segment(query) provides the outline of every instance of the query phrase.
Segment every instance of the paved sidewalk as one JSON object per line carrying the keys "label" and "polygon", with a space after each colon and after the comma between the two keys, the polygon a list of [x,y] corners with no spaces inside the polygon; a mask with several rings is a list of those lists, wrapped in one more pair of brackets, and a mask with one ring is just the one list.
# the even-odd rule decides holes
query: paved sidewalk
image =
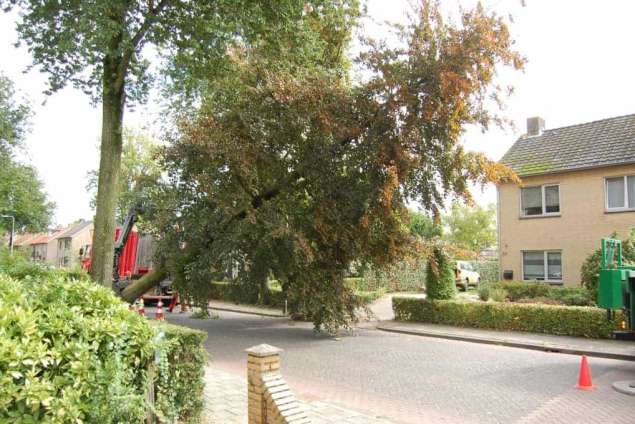
{"label": "paved sidewalk", "polygon": [[[247,423],[247,386],[246,379],[224,371],[208,366],[206,370],[206,376],[204,422],[208,424],[242,424]],[[312,424],[392,424],[387,419],[368,415],[330,403],[319,401],[302,402],[308,413]]]}
{"label": "paved sidewalk", "polygon": [[488,330],[421,323],[403,322],[391,320],[378,323],[377,329],[390,332],[479,343],[499,345],[551,352],[565,353],[631,361],[635,361],[635,343],[626,341],[591,339],[576,337],[558,336],[543,334]]}
{"label": "paved sidewalk", "polygon": [[372,320],[381,321],[388,321],[394,319],[394,313],[392,307],[392,296],[407,297],[420,298],[424,299],[427,296],[423,293],[404,293],[400,292],[398,293],[389,293],[376,300],[369,305],[368,305],[374,316]]}

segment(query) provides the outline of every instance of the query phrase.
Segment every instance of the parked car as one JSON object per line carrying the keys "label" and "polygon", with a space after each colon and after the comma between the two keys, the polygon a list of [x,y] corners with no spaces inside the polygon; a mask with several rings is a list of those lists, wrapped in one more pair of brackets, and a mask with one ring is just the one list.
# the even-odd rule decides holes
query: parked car
{"label": "parked car", "polygon": [[467,290],[471,286],[479,286],[481,279],[479,273],[475,271],[475,270],[471,263],[467,261],[457,261],[456,264],[455,274],[456,282],[457,287],[461,287],[463,290]]}

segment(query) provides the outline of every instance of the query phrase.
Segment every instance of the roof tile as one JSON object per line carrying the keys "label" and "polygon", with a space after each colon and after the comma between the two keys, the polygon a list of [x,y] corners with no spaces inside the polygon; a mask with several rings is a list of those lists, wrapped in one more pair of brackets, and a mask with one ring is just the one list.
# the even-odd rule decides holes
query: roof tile
{"label": "roof tile", "polygon": [[559,128],[545,130],[540,136],[522,138],[518,139],[502,158],[500,162],[510,167],[520,176],[527,176],[570,171],[589,168],[624,164],[635,163],[635,114],[601,120]]}

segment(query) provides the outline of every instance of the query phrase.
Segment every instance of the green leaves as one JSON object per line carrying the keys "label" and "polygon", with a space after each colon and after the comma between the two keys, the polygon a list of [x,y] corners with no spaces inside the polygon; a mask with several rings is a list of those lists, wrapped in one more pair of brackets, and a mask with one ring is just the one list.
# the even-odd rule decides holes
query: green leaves
{"label": "green leaves", "polygon": [[[16,150],[22,148],[23,139],[28,128],[28,120],[31,114],[30,109],[26,101],[17,98],[11,81],[0,73],[0,214],[14,216],[15,220],[16,230],[25,229],[31,231],[38,231],[46,229],[50,221],[55,205],[47,200],[43,185],[37,174],[36,170],[31,166],[17,161],[14,156]],[[0,222],[0,230],[11,230],[11,221],[3,218]]]}
{"label": "green leaves", "polygon": [[446,238],[457,247],[468,251],[474,254],[479,254],[481,250],[496,245],[496,231],[495,222],[496,216],[495,205],[491,204],[486,207],[478,205],[464,205],[454,204],[449,215],[443,216],[443,221],[447,228]]}
{"label": "green leaves", "polygon": [[0,155],[4,154],[9,155],[14,149],[22,144],[23,138],[28,128],[28,119],[31,114],[30,108],[27,103],[16,98],[16,94],[12,82],[0,72]]}
{"label": "green leaves", "polygon": [[49,421],[54,422],[133,422],[142,420],[145,413],[145,386],[143,377],[145,366],[152,358],[154,333],[143,318],[132,312],[108,290],[87,281],[70,280],[55,272],[17,281],[0,272],[0,421],[7,420],[18,423]]}

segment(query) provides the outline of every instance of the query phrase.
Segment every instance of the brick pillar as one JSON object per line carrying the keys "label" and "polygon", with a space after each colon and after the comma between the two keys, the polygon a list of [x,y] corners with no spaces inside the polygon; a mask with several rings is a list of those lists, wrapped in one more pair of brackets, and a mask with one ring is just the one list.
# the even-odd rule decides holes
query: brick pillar
{"label": "brick pillar", "polygon": [[266,375],[274,372],[278,372],[280,368],[280,357],[281,349],[266,344],[263,344],[246,349],[248,356],[247,360],[248,394],[248,424],[268,424],[273,417],[267,418],[272,413],[267,408],[267,402],[265,396],[266,389],[263,380]]}

